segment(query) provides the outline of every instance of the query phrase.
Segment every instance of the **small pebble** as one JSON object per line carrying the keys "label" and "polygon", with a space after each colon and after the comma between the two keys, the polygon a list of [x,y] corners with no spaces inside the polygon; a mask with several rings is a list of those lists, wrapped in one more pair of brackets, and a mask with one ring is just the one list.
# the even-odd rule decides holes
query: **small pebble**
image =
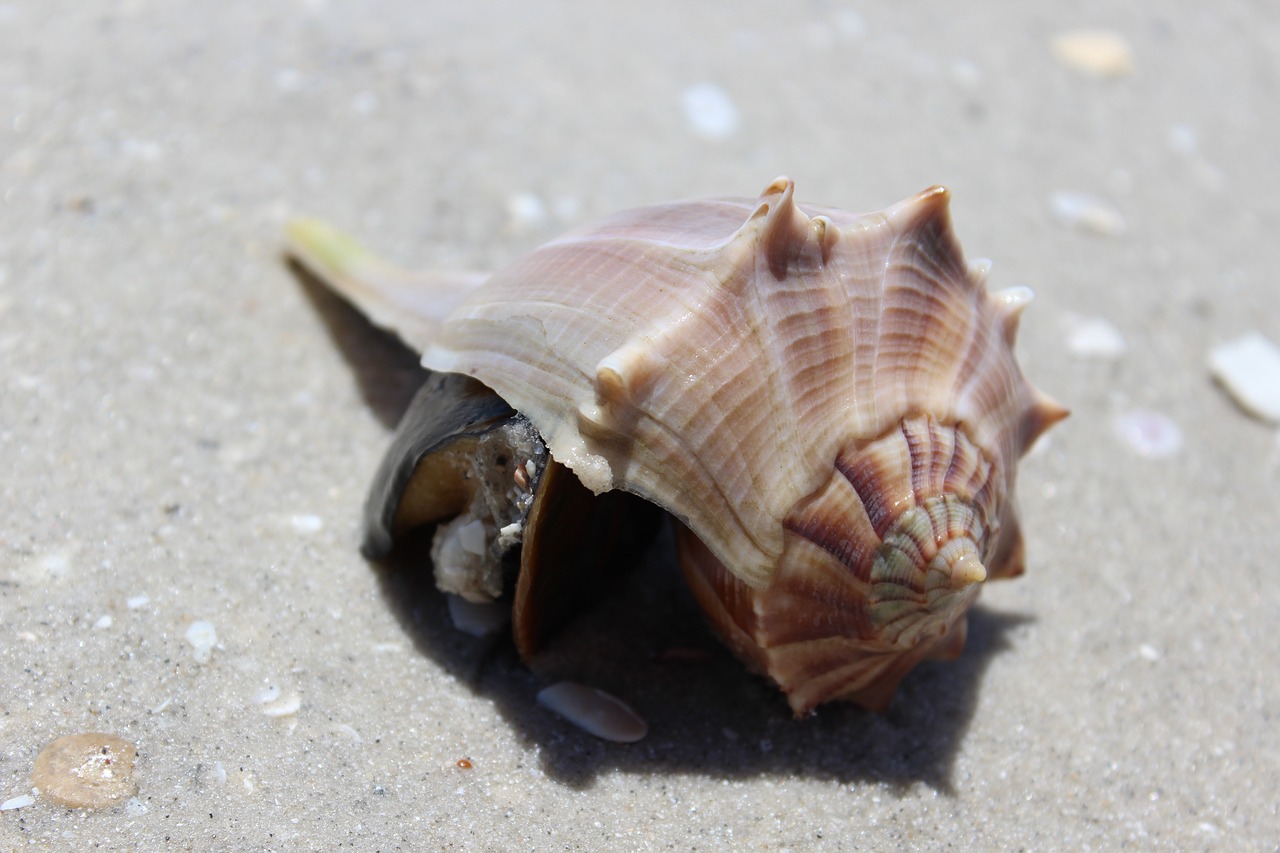
{"label": "small pebble", "polygon": [[131,610],[140,609],[150,603],[150,597],[144,594],[127,598],[126,601],[126,607]]}
{"label": "small pebble", "polygon": [[99,629],[103,629],[110,628],[113,624],[113,618],[110,614],[105,614],[95,621],[94,628]]}
{"label": "small pebble", "polygon": [[722,139],[731,136],[739,126],[739,113],[728,93],[718,85],[711,83],[701,83],[688,87],[681,96],[681,105],[687,122],[695,135],[709,139]]}
{"label": "small pebble", "polygon": [[1052,194],[1050,198],[1050,207],[1053,217],[1061,224],[1099,235],[1113,237],[1122,235],[1126,230],[1127,225],[1123,216],[1105,201],[1089,194],[1069,191],[1060,191]]}
{"label": "small pebble", "polygon": [[538,702],[588,733],[605,740],[622,743],[638,742],[647,735],[647,724],[634,710],[617,698],[601,690],[572,682],[561,682],[543,689],[537,695]]}
{"label": "small pebble", "polygon": [[41,797],[61,807],[94,809],[112,806],[134,795],[138,789],[132,775],[138,750],[134,745],[115,735],[102,733],[82,733],[58,738],[48,745],[36,758],[31,780]]}
{"label": "small pebble", "polygon": [[1252,332],[1236,340],[1213,348],[1209,354],[1209,367],[1212,375],[1228,392],[1240,407],[1254,417],[1280,425],[1280,350],[1269,339],[1257,332]]}
{"label": "small pebble", "polygon": [[1149,661],[1157,661],[1161,656],[1159,650],[1148,644],[1142,644],[1139,648],[1139,652],[1140,656]]}
{"label": "small pebble", "polygon": [[1116,360],[1125,354],[1127,347],[1125,340],[1117,328],[1104,318],[1071,316],[1065,321],[1068,330],[1067,344],[1070,351],[1079,357],[1103,360]]}
{"label": "small pebble", "polygon": [[212,651],[218,642],[218,638],[214,626],[206,621],[195,621],[187,629],[184,636],[187,642],[193,646],[193,658],[199,663],[206,663],[210,660]]}
{"label": "small pebble", "polygon": [[1080,30],[1058,34],[1052,41],[1052,50],[1058,60],[1072,69],[1103,78],[1120,78],[1133,72],[1133,60],[1131,48],[1123,36],[1113,31],[1105,30]]}
{"label": "small pebble", "polygon": [[1171,419],[1157,412],[1146,410],[1136,410],[1115,418],[1114,426],[1118,436],[1141,456],[1149,458],[1167,458],[1178,452],[1182,447],[1183,439],[1181,430]]}

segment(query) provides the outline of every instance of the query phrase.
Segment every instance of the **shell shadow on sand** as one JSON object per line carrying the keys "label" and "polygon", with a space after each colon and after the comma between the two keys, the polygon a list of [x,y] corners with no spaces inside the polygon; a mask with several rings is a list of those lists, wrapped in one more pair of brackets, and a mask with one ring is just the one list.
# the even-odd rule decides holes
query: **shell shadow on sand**
{"label": "shell shadow on sand", "polygon": [[[417,648],[498,708],[526,744],[537,748],[544,772],[573,787],[589,787],[598,771],[615,770],[656,774],[700,772],[724,778],[803,775],[839,781],[870,781],[905,787],[918,782],[948,793],[955,754],[975,711],[982,674],[996,654],[1010,646],[1005,636],[1031,617],[991,611],[979,605],[970,612],[967,645],[958,661],[923,664],[904,681],[886,714],[874,714],[844,703],[829,703],[805,719],[795,720],[782,694],[767,681],[748,672],[712,635],[676,568],[669,529],[650,550],[641,564],[593,607],[569,624],[535,660],[533,672],[521,662],[507,633],[482,641],[456,631],[428,568],[429,537],[410,538],[385,563],[374,565],[383,595]],[[367,403],[384,424],[392,428],[426,375],[413,352],[374,326],[295,263],[290,267],[352,370]],[[542,685],[569,678],[610,691],[630,704],[649,722],[649,737],[626,746],[598,741],[538,706],[534,698]]]}

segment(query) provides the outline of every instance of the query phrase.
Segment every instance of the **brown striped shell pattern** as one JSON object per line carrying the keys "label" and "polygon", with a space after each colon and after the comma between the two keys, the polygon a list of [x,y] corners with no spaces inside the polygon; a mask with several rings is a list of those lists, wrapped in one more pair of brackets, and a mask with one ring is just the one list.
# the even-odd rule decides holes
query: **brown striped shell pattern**
{"label": "brown striped shell pattern", "polygon": [[[555,530],[561,500],[539,495],[557,477],[588,498],[629,492],[674,517],[679,561],[694,596],[719,636],[749,666],[777,682],[797,716],[838,697],[875,709],[886,706],[902,677],[923,659],[955,657],[963,647],[967,611],[985,580],[1023,572],[1022,541],[1014,506],[1016,461],[1038,436],[1067,413],[1024,379],[1012,352],[1019,314],[1031,296],[1025,288],[988,293],[985,262],[966,263],[952,229],[946,188],[934,187],[879,213],[858,214],[795,202],[791,180],[779,177],[757,199],[725,198],[676,202],[623,212],[545,244],[498,274],[398,274],[319,222],[300,220],[289,229],[295,256],[374,321],[397,332],[435,373],[407,420],[369,499],[367,552],[384,553],[410,522],[438,523],[435,577],[444,590],[449,553],[482,555],[487,579],[453,589],[476,601],[502,596],[504,583],[494,558],[524,542],[514,615],[517,645],[528,658],[545,637],[540,611],[572,582],[533,579],[556,574],[582,532]],[[507,478],[482,500],[458,483],[483,479],[495,463]],[[608,569],[595,563],[622,559],[607,543],[576,569],[578,578]],[[486,470],[474,467],[490,446]]]}

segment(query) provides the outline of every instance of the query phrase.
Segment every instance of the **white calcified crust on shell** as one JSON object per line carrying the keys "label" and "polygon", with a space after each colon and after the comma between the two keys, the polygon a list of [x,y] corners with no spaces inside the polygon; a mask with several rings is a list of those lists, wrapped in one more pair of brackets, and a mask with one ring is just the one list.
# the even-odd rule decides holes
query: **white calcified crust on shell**
{"label": "white calcified crust on shell", "polygon": [[493,277],[460,304],[424,351],[425,366],[474,375],[534,422],[552,453],[594,491],[623,488],[665,507],[689,526],[732,573],[757,590],[769,585],[785,547],[784,520],[797,504],[823,487],[841,447],[883,434],[904,417],[925,411],[941,422],[959,423],[1011,486],[1015,461],[1030,439],[1059,415],[1025,380],[1015,364],[1011,344],[1027,291],[988,295],[985,264],[966,266],[949,224],[947,191],[938,186],[882,212],[863,215],[793,203],[793,183],[779,178],[757,200],[723,199],[682,202],[624,212],[548,244]]}

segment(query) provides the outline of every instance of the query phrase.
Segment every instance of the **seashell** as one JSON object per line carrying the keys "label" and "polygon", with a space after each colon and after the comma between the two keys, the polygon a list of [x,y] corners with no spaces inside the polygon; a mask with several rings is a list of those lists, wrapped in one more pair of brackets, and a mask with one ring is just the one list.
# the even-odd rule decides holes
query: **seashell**
{"label": "seashell", "polygon": [[645,737],[648,729],[647,724],[631,707],[605,691],[572,682],[559,682],[541,690],[536,697],[538,702],[588,732],[602,739],[622,743],[637,742]]}
{"label": "seashell", "polygon": [[[795,203],[793,182],[779,177],[756,200],[728,198],[677,202],[620,213],[554,240],[489,278],[470,273],[415,276],[390,268],[324,225],[305,219],[290,226],[293,254],[377,323],[397,332],[436,374],[400,429],[367,506],[367,553],[382,554],[409,524],[443,521],[470,506],[484,522],[490,558],[503,548],[496,533],[519,523],[523,540],[513,622],[520,652],[530,658],[555,624],[542,613],[565,592],[611,569],[643,535],[624,522],[648,502],[676,519],[678,557],[691,590],[717,632],[742,660],[780,685],[797,716],[837,697],[883,709],[902,677],[923,659],[955,657],[964,645],[965,614],[985,580],[1023,572],[1022,542],[1014,506],[1016,461],[1037,436],[1068,413],[1025,380],[1012,352],[1019,316],[1032,295],[1024,287],[988,294],[986,262],[966,263],[950,224],[947,189],[936,186],[879,213],[861,214]],[[503,461],[537,459],[538,477],[502,507],[484,509],[456,487],[473,450],[442,450],[492,429],[519,431],[519,439],[503,438]],[[570,572],[560,567],[592,524],[622,533],[598,537]],[[490,575],[469,592],[483,599],[502,585]],[[459,396],[488,400],[483,417],[458,402]],[[439,504],[426,513],[405,510],[424,502]],[[613,503],[597,510],[591,494]]]}

